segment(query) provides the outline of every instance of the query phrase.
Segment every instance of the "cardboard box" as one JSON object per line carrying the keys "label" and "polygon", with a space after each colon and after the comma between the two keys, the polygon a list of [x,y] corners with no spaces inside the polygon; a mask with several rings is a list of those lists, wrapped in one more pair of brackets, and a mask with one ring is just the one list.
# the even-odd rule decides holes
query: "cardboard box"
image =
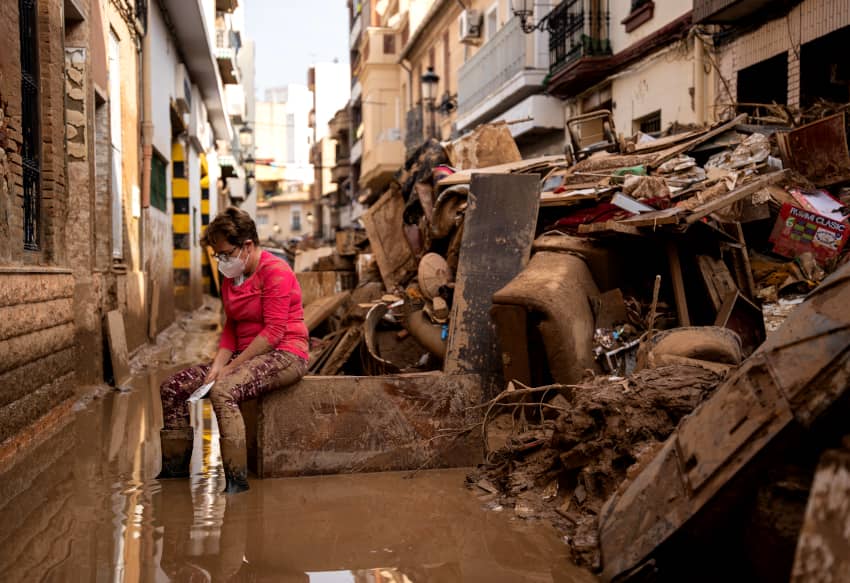
{"label": "cardboard box", "polygon": [[841,221],[786,203],[782,207],[769,240],[774,245],[773,252],[786,257],[794,258],[806,252],[812,252],[817,262],[822,265],[826,264],[840,253],[850,235],[850,229],[846,220]]}

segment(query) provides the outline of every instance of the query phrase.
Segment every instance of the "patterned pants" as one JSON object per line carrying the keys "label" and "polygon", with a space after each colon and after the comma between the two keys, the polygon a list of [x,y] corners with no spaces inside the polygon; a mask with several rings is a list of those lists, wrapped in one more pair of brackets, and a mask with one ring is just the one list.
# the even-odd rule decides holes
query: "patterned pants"
{"label": "patterned pants", "polygon": [[[245,428],[239,405],[243,401],[256,398],[264,394],[296,383],[306,374],[307,366],[304,360],[290,353],[282,351],[274,351],[255,357],[244,363],[227,376],[218,378],[208,395],[214,408],[222,440],[245,444]],[[210,363],[187,368],[170,377],[160,387],[165,429],[182,429],[189,426],[189,412],[186,400],[203,382],[210,369]]]}

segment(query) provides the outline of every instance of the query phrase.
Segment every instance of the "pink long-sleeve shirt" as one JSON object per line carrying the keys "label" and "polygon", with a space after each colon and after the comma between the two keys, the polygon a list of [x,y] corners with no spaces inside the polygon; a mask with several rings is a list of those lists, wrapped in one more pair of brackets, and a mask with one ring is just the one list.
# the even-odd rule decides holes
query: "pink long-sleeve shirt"
{"label": "pink long-sleeve shirt", "polygon": [[274,349],[286,351],[306,359],[309,351],[309,333],[304,323],[300,286],[288,263],[263,250],[256,270],[237,287],[231,278],[223,278],[222,296],[226,319],[219,346],[230,351],[244,351],[257,335],[263,336]]}

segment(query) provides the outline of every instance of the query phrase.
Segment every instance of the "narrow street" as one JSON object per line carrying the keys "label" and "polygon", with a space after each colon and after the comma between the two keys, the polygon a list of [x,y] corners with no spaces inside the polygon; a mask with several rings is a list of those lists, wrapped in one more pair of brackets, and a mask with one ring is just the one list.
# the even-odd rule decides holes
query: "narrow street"
{"label": "narrow street", "polygon": [[0,583],[61,582],[128,583],[298,581],[309,583],[850,583],[850,85],[850,0],[0,0]]}
{"label": "narrow street", "polygon": [[219,452],[217,427],[208,400],[198,401],[192,414],[195,433],[191,480],[156,480],[160,462],[159,429],[162,425],[158,383],[173,370],[214,350],[217,340],[218,304],[211,299],[204,308],[180,320],[133,362],[136,373],[126,391],[106,393],[81,406],[73,421],[50,439],[14,461],[0,484],[0,570],[5,581],[295,581],[326,583],[359,583],[538,582],[583,583],[595,580],[589,574],[571,565],[566,548],[550,525],[522,521],[507,510],[494,512],[463,487],[465,469],[257,480],[247,494],[233,497],[221,493],[224,479]]}

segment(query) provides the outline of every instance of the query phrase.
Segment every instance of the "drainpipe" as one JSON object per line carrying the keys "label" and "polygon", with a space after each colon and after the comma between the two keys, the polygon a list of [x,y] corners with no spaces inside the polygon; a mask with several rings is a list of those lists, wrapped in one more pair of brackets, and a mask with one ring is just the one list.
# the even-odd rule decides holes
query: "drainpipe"
{"label": "drainpipe", "polygon": [[408,76],[408,94],[409,104],[412,109],[413,105],[413,76],[412,67],[409,62],[410,61],[402,60],[398,62],[402,68],[407,72]]}
{"label": "drainpipe", "polygon": [[694,34],[694,98],[695,120],[700,127],[706,123],[706,102],[705,63],[705,47],[699,33]]}

